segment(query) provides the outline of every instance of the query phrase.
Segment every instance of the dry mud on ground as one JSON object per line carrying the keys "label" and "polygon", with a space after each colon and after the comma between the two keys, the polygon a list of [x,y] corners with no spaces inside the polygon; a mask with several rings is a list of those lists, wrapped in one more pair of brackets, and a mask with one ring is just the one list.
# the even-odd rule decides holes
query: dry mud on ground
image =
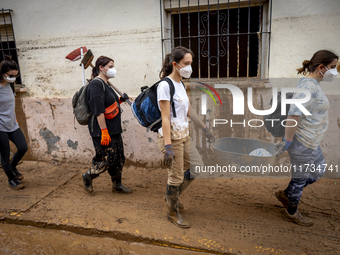
{"label": "dry mud on ground", "polygon": [[30,227],[6,224],[0,224],[0,254],[52,254],[75,255],[95,254],[106,255],[119,255],[128,254],[135,255],[139,254],[148,255],[169,255],[173,254],[188,255],[202,255],[207,253],[196,252],[188,250],[170,248],[152,245],[147,245],[140,243],[135,243],[120,241],[115,239],[102,237],[92,237],[84,236],[61,230],[52,230]]}
{"label": "dry mud on ground", "polygon": [[[20,243],[25,243],[20,236],[25,236],[41,240],[41,254],[64,254],[64,247],[80,247],[88,252],[83,254],[103,254],[104,242],[112,250],[122,247],[123,253],[119,250],[110,254],[192,254],[184,252],[209,252],[219,254],[340,254],[340,182],[336,179],[322,179],[304,190],[299,210],[314,221],[314,227],[303,227],[282,220],[283,206],[275,199],[274,192],[287,186],[289,178],[256,178],[250,179],[240,178],[196,179],[180,198],[185,207],[184,214],[192,226],[188,229],[180,229],[166,220],[166,205],[163,199],[165,191],[167,176],[166,170],[125,167],[123,173],[123,183],[134,191],[131,195],[111,193],[111,182],[107,172],[94,180],[94,193],[90,195],[84,192],[80,174],[88,169],[88,165],[51,163],[26,161],[17,167],[25,176],[24,183],[27,188],[17,191],[11,190],[7,185],[7,180],[3,172],[0,176],[0,251],[6,254],[33,254],[20,251]],[[62,237],[65,233],[73,237],[63,246]],[[160,247],[177,248],[164,251]],[[27,230],[23,226],[39,227]],[[24,225],[21,227],[8,224]]]}

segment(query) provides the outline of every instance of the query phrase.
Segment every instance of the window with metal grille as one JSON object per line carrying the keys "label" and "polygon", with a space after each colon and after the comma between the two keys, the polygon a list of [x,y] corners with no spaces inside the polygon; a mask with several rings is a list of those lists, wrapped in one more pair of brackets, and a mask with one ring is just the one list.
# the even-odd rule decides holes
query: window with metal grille
{"label": "window with metal grille", "polygon": [[[4,56],[6,55],[10,55],[14,61],[18,64],[19,68],[19,72],[20,72],[20,68],[19,64],[17,51],[14,32],[13,28],[12,17],[12,10],[8,9],[0,9],[0,52],[1,50],[0,57],[0,62],[4,60]],[[18,84],[22,84],[21,76],[18,76],[16,82]]]}
{"label": "window with metal grille", "polygon": [[192,66],[193,70],[192,78],[219,78],[242,77],[259,77],[264,78],[268,76],[271,18],[271,1],[259,0],[217,0],[213,1],[205,0],[161,0],[161,17],[164,13],[164,21],[162,17],[162,46],[163,54],[169,52],[173,47],[182,46],[189,48],[194,52],[195,56]]}

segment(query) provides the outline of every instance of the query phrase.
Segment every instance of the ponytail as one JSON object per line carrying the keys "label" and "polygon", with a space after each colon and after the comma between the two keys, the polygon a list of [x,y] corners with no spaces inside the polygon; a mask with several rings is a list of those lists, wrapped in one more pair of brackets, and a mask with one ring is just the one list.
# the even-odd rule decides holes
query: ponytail
{"label": "ponytail", "polygon": [[304,60],[306,61],[303,61],[302,65],[304,66],[302,67],[296,70],[299,72],[296,74],[300,74],[303,73],[301,74],[306,75],[309,69],[310,61],[308,60]]}
{"label": "ponytail", "polygon": [[194,55],[192,51],[184,47],[180,46],[178,46],[173,49],[171,53],[167,54],[163,63],[162,70],[161,70],[159,75],[160,79],[162,79],[167,76],[171,74],[173,70],[173,66],[172,63],[174,62],[179,63],[184,57],[187,53],[191,54],[193,58],[194,56]]}
{"label": "ponytail", "polygon": [[99,75],[99,69],[98,71],[96,64],[92,69],[91,80],[92,80],[97,76]]}
{"label": "ponytail", "polygon": [[171,61],[170,60],[171,54],[167,54],[165,57],[165,59],[163,65],[162,70],[161,70],[159,75],[160,79],[162,79],[167,76],[171,74],[173,69],[173,66]]}
{"label": "ponytail", "polygon": [[301,74],[305,75],[308,73],[312,73],[316,71],[319,65],[323,65],[326,66],[330,64],[334,59],[339,59],[339,57],[334,53],[330,51],[326,50],[319,50],[321,51],[317,51],[309,61],[307,60],[303,61],[302,65],[304,66],[296,70],[299,72],[297,74],[303,73]]}

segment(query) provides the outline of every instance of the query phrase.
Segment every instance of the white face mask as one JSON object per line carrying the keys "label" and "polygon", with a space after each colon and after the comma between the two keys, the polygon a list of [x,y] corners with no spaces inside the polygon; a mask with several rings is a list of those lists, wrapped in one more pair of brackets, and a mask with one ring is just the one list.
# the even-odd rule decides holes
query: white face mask
{"label": "white face mask", "polygon": [[323,76],[323,81],[329,82],[333,82],[331,81],[335,80],[333,79],[337,77],[338,73],[336,69],[337,68],[328,69],[326,66],[324,67],[328,70],[323,74],[320,70],[320,72]]}
{"label": "white face mask", "polygon": [[4,80],[8,82],[9,83],[14,83],[16,81],[16,77],[12,77],[12,78],[6,76],[8,75],[5,76],[4,74]]}
{"label": "white face mask", "polygon": [[177,63],[178,65],[182,67],[179,71],[177,68],[176,68],[180,75],[185,78],[190,78],[190,77],[192,73],[192,69],[191,65],[190,65],[183,67]]}
{"label": "white face mask", "polygon": [[116,76],[117,71],[116,71],[115,67],[113,67],[109,69],[108,70],[106,74],[104,73],[108,78],[115,78]]}

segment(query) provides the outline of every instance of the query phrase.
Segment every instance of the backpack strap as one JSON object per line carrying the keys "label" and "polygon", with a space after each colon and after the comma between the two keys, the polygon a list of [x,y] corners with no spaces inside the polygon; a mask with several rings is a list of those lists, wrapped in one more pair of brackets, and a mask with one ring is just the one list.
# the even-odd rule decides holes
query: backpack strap
{"label": "backpack strap", "polygon": [[101,82],[103,87],[103,91],[105,92],[105,87],[104,83],[102,79],[98,77],[97,77],[92,80],[99,80]]}
{"label": "backpack strap", "polygon": [[174,102],[173,97],[175,92],[175,88],[173,83],[171,79],[168,77],[164,77],[166,78],[161,79],[165,81],[169,84],[170,92],[170,104],[172,108],[173,114],[173,116],[176,118],[177,117],[176,114]]}
{"label": "backpack strap", "polygon": [[[91,112],[91,118],[90,116],[91,120],[91,131],[93,134],[94,121],[95,117]],[[104,94],[105,92],[105,87],[104,83],[102,79],[98,77],[97,77],[92,80],[98,80],[102,83]]]}

